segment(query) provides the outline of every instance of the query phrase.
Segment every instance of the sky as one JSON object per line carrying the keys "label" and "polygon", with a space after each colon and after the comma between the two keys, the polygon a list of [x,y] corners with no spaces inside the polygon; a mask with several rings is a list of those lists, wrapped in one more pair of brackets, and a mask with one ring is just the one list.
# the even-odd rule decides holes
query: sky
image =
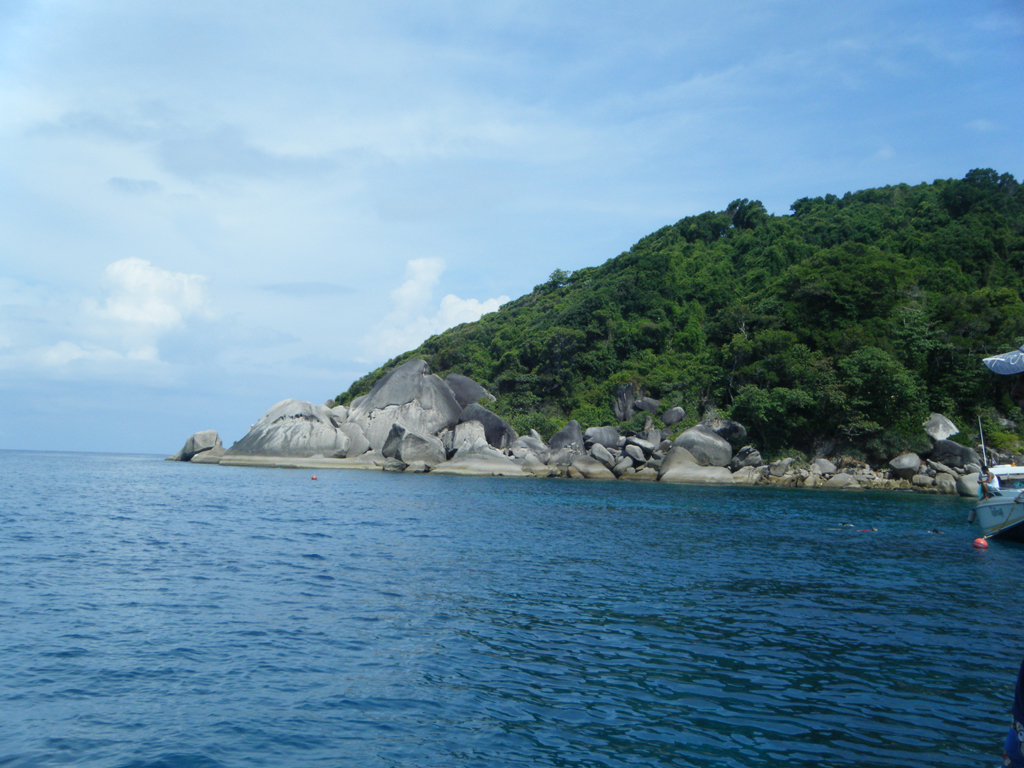
{"label": "sky", "polygon": [[229,447],[273,404],[288,397],[323,403],[390,358],[451,325],[471,321],[544,282],[551,272],[601,264],[660,227],[743,198],[761,200],[772,214],[785,215],[797,198],[963,176],[976,167],[1024,177],[1024,4],[1018,0],[837,1],[737,0],[656,2],[399,1],[356,2],[180,0],[5,0],[0,3],[0,448],[172,454],[197,430],[216,429]]}

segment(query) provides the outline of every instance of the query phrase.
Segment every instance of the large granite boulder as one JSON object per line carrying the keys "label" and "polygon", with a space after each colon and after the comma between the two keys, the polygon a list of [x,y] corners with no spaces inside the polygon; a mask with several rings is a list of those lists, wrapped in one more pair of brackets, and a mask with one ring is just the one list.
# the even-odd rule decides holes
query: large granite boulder
{"label": "large granite boulder", "polygon": [[628,421],[635,413],[634,405],[636,398],[635,389],[632,384],[626,384],[616,387],[612,406],[613,414],[618,422]]}
{"label": "large granite boulder", "polygon": [[823,475],[833,475],[837,473],[838,469],[834,463],[824,457],[820,457],[814,459],[811,463],[812,472],[814,470]]}
{"label": "large granite boulder", "polygon": [[956,477],[956,490],[957,494],[963,497],[977,499],[979,492],[979,473],[974,472]]}
{"label": "large granite boulder", "polygon": [[548,445],[553,455],[563,449],[567,449],[571,455],[581,455],[585,453],[585,443],[582,431],[578,421],[572,419],[566,426],[552,437]]}
{"label": "large granite boulder", "polygon": [[763,463],[762,457],[758,450],[751,445],[746,445],[739,450],[731,460],[729,466],[732,471],[735,472],[742,468],[751,467],[755,468],[760,467]]}
{"label": "large granite boulder", "polygon": [[459,418],[459,422],[477,421],[483,425],[487,441],[492,446],[500,449],[509,448],[518,437],[514,429],[500,417],[477,403],[471,403],[464,408]]}
{"label": "large granite boulder", "polygon": [[610,470],[617,463],[617,459],[611,454],[605,446],[600,443],[594,443],[590,449],[590,457],[600,462]]}
{"label": "large granite boulder", "polygon": [[680,422],[685,418],[686,413],[684,409],[678,406],[667,409],[662,415],[661,420],[666,426],[670,426]]}
{"label": "large granite boulder", "polygon": [[695,457],[686,449],[681,446],[675,446],[669,450],[662,460],[659,469],[659,480],[661,475],[668,472],[679,465],[686,464],[699,466]]}
{"label": "large granite boulder", "polygon": [[463,410],[449,386],[437,376],[430,373],[428,364],[422,360],[411,360],[397,367],[378,381],[367,395],[354,399],[349,408],[349,421],[359,424],[374,450],[381,450],[393,424],[399,423],[419,435],[435,435],[443,429],[454,427],[458,422]]}
{"label": "large granite boulder", "polygon": [[187,462],[191,461],[198,454],[216,449],[222,449],[222,443],[216,430],[205,430],[194,433],[187,439],[182,449],[175,455],[168,457],[168,460]]}
{"label": "large granite boulder", "polygon": [[587,444],[599,444],[607,448],[618,448],[621,442],[621,437],[618,428],[614,426],[589,427],[583,434],[584,439]]}
{"label": "large granite boulder", "polygon": [[469,405],[478,403],[481,399],[486,398],[493,403],[497,399],[477,382],[470,378],[459,374],[449,373],[444,380],[451,390],[457,401],[464,408]]}
{"label": "large granite boulder", "polygon": [[921,458],[917,454],[911,453],[899,455],[888,463],[896,476],[902,479],[910,480],[914,475],[918,474],[922,464]]}
{"label": "large granite boulder", "polygon": [[698,425],[685,431],[673,441],[673,447],[680,446],[687,449],[695,458],[698,464],[705,466],[727,467],[732,457],[732,449],[728,441],[702,425]]}
{"label": "large granite boulder", "polygon": [[948,440],[937,440],[929,457],[934,461],[939,462],[951,468],[962,469],[969,463],[980,464],[980,458],[975,450]]}
{"label": "large granite boulder", "polygon": [[599,461],[589,456],[581,455],[572,459],[571,466],[574,468],[585,478],[590,479],[606,479],[611,480],[616,478],[612,471]]}
{"label": "large granite boulder", "polygon": [[959,430],[952,421],[943,415],[938,413],[931,413],[928,419],[921,423],[927,435],[934,440],[939,441],[944,440],[959,433]]}
{"label": "large granite boulder", "polygon": [[342,458],[346,456],[349,448],[349,436],[336,425],[329,408],[302,400],[288,399],[276,404],[264,414],[242,439],[235,443],[226,454],[231,455],[252,455],[298,457],[308,457],[319,455],[330,458]]}
{"label": "large granite boulder", "polygon": [[432,466],[442,463],[446,458],[445,450],[440,439],[436,437],[419,435],[398,423],[394,423],[381,451],[382,455],[386,458],[394,458],[408,465],[418,462],[422,462],[428,466]]}
{"label": "large granite boulder", "polygon": [[741,424],[732,420],[716,418],[708,421],[703,422],[703,426],[710,430],[727,441],[739,440],[747,436],[747,429]]}
{"label": "large granite boulder", "polygon": [[684,484],[734,484],[732,473],[725,467],[715,466],[701,466],[689,463],[677,463],[668,470],[662,469],[659,473],[658,480],[662,482]]}

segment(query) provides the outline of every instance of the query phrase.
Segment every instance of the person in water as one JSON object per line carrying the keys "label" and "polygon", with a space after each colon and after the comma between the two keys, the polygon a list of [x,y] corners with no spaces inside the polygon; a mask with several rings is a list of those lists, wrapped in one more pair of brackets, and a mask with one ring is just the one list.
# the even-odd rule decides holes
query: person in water
{"label": "person in water", "polygon": [[1011,727],[1004,743],[1004,752],[1002,766],[1012,768],[1024,768],[1024,663],[1023,661],[1017,677],[1013,703]]}
{"label": "person in water", "polygon": [[982,501],[991,497],[990,483],[994,482],[994,475],[986,465],[982,464],[979,474],[979,490],[980,498]]}

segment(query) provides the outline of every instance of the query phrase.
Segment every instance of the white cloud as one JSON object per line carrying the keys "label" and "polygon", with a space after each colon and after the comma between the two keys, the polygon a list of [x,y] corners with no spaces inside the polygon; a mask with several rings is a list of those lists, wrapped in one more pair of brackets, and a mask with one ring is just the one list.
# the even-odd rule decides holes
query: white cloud
{"label": "white cloud", "polygon": [[364,362],[377,363],[414,348],[431,336],[457,325],[478,320],[482,315],[495,311],[510,299],[507,295],[481,301],[474,298],[463,299],[453,294],[445,294],[435,312],[432,302],[433,290],[445,269],[445,261],[440,258],[421,258],[407,261],[404,282],[390,293],[394,307],[374,329],[363,338],[363,345],[368,355]]}
{"label": "white cloud", "polygon": [[42,371],[59,378],[74,372],[101,378],[121,375],[127,366],[134,370],[166,371],[158,346],[167,333],[187,329],[188,319],[212,317],[204,276],[163,270],[140,258],[127,258],[108,264],[102,275],[103,296],[85,299],[55,294],[44,287],[27,285],[11,279],[0,280],[0,319],[4,326],[0,339],[0,370]]}
{"label": "white cloud", "polygon": [[174,273],[152,266],[148,261],[137,258],[126,258],[108,265],[104,272],[104,281],[110,293],[101,307],[92,302],[86,305],[100,317],[133,326],[162,330],[167,330],[180,326],[185,317],[196,315],[209,316],[205,277],[197,274]]}

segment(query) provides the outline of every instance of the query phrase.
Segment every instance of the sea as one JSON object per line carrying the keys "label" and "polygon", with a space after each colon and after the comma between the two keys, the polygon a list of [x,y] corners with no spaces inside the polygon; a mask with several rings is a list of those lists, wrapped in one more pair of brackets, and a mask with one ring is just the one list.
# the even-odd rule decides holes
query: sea
{"label": "sea", "polygon": [[181,464],[152,456],[0,451],[0,765],[147,768],[263,766],[565,766],[595,767],[676,766],[999,766],[1015,681],[1023,656],[1024,547],[996,542],[976,550],[968,500],[915,494],[391,474],[363,471],[311,471]]}

